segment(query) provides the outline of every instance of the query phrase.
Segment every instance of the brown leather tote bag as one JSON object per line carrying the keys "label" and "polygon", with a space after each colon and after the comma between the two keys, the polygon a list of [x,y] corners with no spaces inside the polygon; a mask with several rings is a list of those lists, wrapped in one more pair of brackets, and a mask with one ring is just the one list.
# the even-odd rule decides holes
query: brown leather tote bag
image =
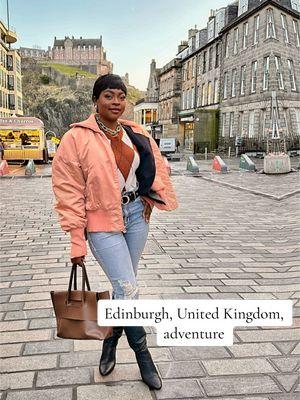
{"label": "brown leather tote bag", "polygon": [[[85,339],[102,340],[112,335],[112,327],[100,326],[97,323],[97,301],[110,299],[109,291],[99,292],[95,292],[91,291],[86,269],[84,263],[82,266],[82,290],[77,290],[77,264],[73,264],[71,271],[68,290],[66,291],[51,291],[51,297],[56,317],[57,325],[57,336],[61,338],[76,339]],[[73,279],[74,281],[74,290],[71,291]]]}

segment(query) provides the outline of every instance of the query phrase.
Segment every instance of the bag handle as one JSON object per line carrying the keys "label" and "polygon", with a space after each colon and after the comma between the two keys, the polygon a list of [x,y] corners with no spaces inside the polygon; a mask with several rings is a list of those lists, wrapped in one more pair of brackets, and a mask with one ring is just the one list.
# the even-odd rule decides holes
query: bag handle
{"label": "bag handle", "polygon": [[82,292],[81,301],[84,301],[85,295],[85,287],[88,291],[92,291],[91,290],[85,266],[83,262],[82,265],[73,263],[72,267],[69,281],[68,290],[68,294],[67,299],[68,303],[71,299],[71,296],[72,284],[74,280],[74,290],[77,290],[77,266],[80,266],[82,269]]}

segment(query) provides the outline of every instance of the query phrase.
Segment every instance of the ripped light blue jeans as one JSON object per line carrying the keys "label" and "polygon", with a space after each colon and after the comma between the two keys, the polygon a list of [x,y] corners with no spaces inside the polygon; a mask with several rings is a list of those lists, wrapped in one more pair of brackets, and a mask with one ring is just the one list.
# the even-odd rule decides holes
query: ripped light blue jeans
{"label": "ripped light blue jeans", "polygon": [[142,215],[144,206],[139,196],[136,200],[122,206],[123,216],[126,232],[87,232],[88,241],[91,251],[110,281],[113,289],[112,298],[117,299],[139,299],[139,290],[136,277],[137,275],[138,263],[146,243],[149,231],[149,225],[144,219]]}

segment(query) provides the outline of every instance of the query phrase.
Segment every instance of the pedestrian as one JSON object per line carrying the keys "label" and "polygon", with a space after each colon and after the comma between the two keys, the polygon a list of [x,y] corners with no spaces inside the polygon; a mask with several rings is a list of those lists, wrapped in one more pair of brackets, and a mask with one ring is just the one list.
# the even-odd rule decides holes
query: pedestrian
{"label": "pedestrian", "polygon": [[176,152],[179,153],[179,151],[180,143],[178,139],[176,137]]}
{"label": "pedestrian", "polygon": [[4,144],[2,139],[0,136],[0,163],[4,158]]}
{"label": "pedestrian", "polygon": [[[93,99],[95,111],[87,120],[71,125],[71,129],[64,135],[52,165],[53,188],[57,202],[55,208],[59,214],[62,229],[71,233],[71,262],[82,264],[87,253],[85,236],[91,251],[111,282],[113,299],[139,299],[137,279],[138,264],[148,236],[150,215],[154,206],[162,210],[174,210],[177,206],[177,200],[164,162],[155,141],[142,127],[131,121],[119,119],[125,110],[127,89],[120,77],[111,73],[97,78],[93,88]],[[129,345],[134,351],[143,381],[152,389],[160,389],[162,384],[147,345],[145,328],[139,326],[113,327],[113,335],[103,341],[99,370],[101,375],[108,375],[114,368],[117,343],[124,329]]]}

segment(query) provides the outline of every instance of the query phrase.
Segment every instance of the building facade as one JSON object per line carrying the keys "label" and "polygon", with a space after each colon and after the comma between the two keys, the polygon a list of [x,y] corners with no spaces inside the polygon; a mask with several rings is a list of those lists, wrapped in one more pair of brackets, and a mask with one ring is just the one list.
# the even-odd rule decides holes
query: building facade
{"label": "building facade", "polygon": [[78,39],[66,37],[61,40],[55,37],[51,55],[52,60],[56,63],[60,63],[68,65],[80,66],[89,71],[98,75],[102,75],[113,72],[113,64],[107,60],[105,51],[102,44],[102,37],[99,39],[86,39],[81,37]]}
{"label": "building facade", "polygon": [[179,126],[179,117],[178,113],[180,109],[181,85],[182,74],[181,73],[181,59],[175,58],[161,69],[159,76],[159,101],[158,114],[159,122],[162,127],[162,137],[177,137]]}
{"label": "building facade", "polygon": [[221,87],[219,145],[225,148],[234,147],[237,137],[241,138],[241,144],[245,151],[266,151],[266,139],[284,137],[289,148],[299,147],[300,129],[300,29],[299,14],[288,1],[280,2],[273,1],[257,2],[241,2],[245,7],[236,20],[222,31],[222,83]]}
{"label": "building facade", "polygon": [[20,47],[19,50],[19,54],[20,54],[22,58],[32,58],[37,60],[41,60],[48,59],[50,56],[51,52],[51,48],[49,46],[48,50],[40,49],[41,48],[36,48]]}
{"label": "building facade", "polygon": [[139,124],[143,126],[151,133],[154,138],[160,138],[162,134],[162,129],[161,125],[158,125],[158,111],[159,89],[159,77],[160,69],[156,68],[156,63],[154,59],[153,59],[150,65],[150,72],[148,84],[145,98],[141,99],[137,101],[134,107],[134,121]]}
{"label": "building facade", "polygon": [[212,151],[216,148],[218,136],[220,97],[219,98],[220,86],[220,80],[222,57],[221,53],[222,49],[222,44],[220,36],[220,32],[226,25],[236,18],[238,9],[237,5],[233,4],[215,11],[212,10],[206,28],[200,30],[194,29],[189,30],[187,46],[180,51],[177,56],[181,58],[182,62],[182,85],[179,133],[180,140],[183,144],[183,148],[187,151],[197,153],[197,152]]}
{"label": "building facade", "polygon": [[[241,151],[265,151],[268,138],[284,138],[288,149],[299,149],[300,127],[300,57],[299,36],[300,22],[299,18],[300,4],[299,0],[241,0],[211,12],[206,27],[200,30],[195,28],[188,31],[188,41],[181,43],[176,57],[181,65],[181,93],[177,136],[186,151],[196,153],[227,150],[239,146]],[[159,98],[159,110],[162,110],[165,103],[164,97]],[[163,122],[164,115],[162,111],[159,114],[159,123]]]}
{"label": "building facade", "polygon": [[14,115],[19,116],[23,115],[22,79],[21,74],[21,58],[17,50],[11,48],[11,44],[17,43],[17,34],[10,28],[6,27],[4,23],[0,20],[0,36],[1,34],[0,43],[0,117],[8,117]]}

